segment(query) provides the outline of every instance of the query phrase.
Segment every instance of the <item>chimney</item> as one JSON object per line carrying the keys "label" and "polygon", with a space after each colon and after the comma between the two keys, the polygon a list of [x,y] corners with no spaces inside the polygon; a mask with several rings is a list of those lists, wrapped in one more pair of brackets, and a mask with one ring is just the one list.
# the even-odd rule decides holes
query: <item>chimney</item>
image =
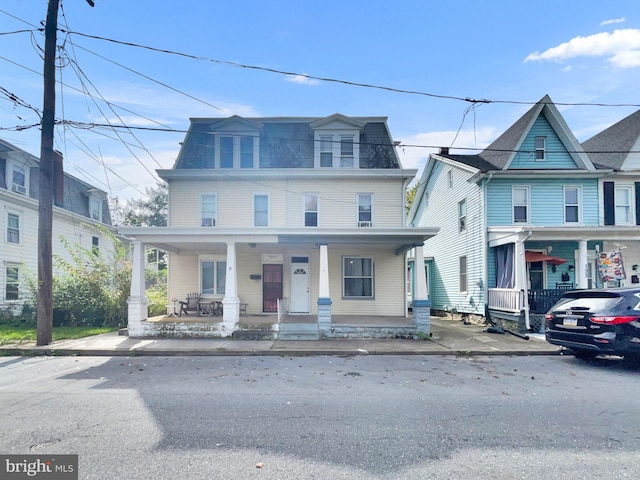
{"label": "chimney", "polygon": [[448,155],[449,153],[449,147],[440,147],[440,149],[439,154],[444,155]]}
{"label": "chimney", "polygon": [[54,151],[53,178],[53,185],[54,203],[56,206],[63,207],[64,203],[64,180],[63,161],[63,157],[61,153],[57,151]]}

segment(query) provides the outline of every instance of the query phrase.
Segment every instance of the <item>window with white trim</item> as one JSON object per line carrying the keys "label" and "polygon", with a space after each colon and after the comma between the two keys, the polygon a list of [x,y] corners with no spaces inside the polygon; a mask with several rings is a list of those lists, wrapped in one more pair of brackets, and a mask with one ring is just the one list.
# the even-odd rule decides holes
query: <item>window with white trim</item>
{"label": "window with white trim", "polygon": [[512,203],[513,223],[529,223],[529,186],[512,186]]}
{"label": "window with white trim", "polygon": [[217,194],[202,194],[201,197],[201,226],[206,227],[215,227],[217,224]]}
{"label": "window with white trim", "polygon": [[17,165],[13,165],[12,172],[11,191],[22,195],[26,195],[27,193],[26,173],[25,168]]}
{"label": "window with white trim", "polygon": [[251,135],[218,135],[215,140],[216,144],[216,163],[217,167],[222,169],[241,168],[254,168],[256,164],[256,158],[258,137]]}
{"label": "window with white trim", "polygon": [[581,192],[581,187],[577,186],[564,186],[564,223],[580,223],[580,214]]}
{"label": "window with white trim", "polygon": [[269,226],[269,196],[265,194],[254,194],[254,226]]}
{"label": "window with white trim", "polygon": [[13,213],[7,213],[7,227],[6,242],[9,243],[20,244],[20,215]]}
{"label": "window with white trim", "polygon": [[354,168],[354,139],[353,135],[345,136],[344,135],[340,137],[340,168]]}
{"label": "window with white trim", "polygon": [[333,137],[330,135],[324,135],[320,137],[320,167],[325,168],[333,168]]}
{"label": "window with white trim", "polygon": [[318,227],[319,209],[319,198],[318,194],[304,194],[304,226],[311,227]]}
{"label": "window with white trim", "polygon": [[459,293],[463,293],[467,292],[468,285],[467,258],[466,256],[460,256],[459,259]]}
{"label": "window with white trim", "polygon": [[326,168],[355,169],[359,168],[359,154],[360,150],[358,140],[358,135],[354,133],[335,131],[331,133],[324,131],[315,133],[315,139],[314,164],[315,168]]}
{"label": "window with white trim", "polygon": [[373,258],[365,257],[343,257],[343,297],[351,299],[359,298],[362,299],[375,297],[374,296]]}
{"label": "window with white trim", "polygon": [[467,229],[467,224],[466,220],[467,212],[466,199],[462,199],[458,204],[458,228],[459,232],[463,232]]}
{"label": "window with white trim", "polygon": [[363,193],[361,194],[357,194],[358,222],[358,227],[372,227],[373,225],[372,219],[373,201],[373,194]]}
{"label": "window with white trim", "polygon": [[200,280],[201,286],[200,290],[203,295],[225,295],[226,269],[226,261],[203,258],[200,261]]}
{"label": "window with white trim", "polygon": [[19,300],[19,294],[20,272],[19,266],[15,265],[7,265],[5,269],[5,301],[15,300]]}
{"label": "window with white trim", "polygon": [[453,173],[451,169],[447,171],[447,178],[448,188],[451,189],[453,188]]}
{"label": "window with white trim", "polygon": [[542,161],[546,159],[546,136],[536,136],[534,139],[535,161]]}
{"label": "window with white trim", "polygon": [[102,222],[102,200],[94,196],[90,196],[89,199],[90,215],[91,219]]}
{"label": "window with white trim", "polygon": [[616,225],[628,225],[632,223],[631,206],[631,202],[632,196],[631,187],[615,187],[615,193],[614,197],[615,205],[615,221]]}

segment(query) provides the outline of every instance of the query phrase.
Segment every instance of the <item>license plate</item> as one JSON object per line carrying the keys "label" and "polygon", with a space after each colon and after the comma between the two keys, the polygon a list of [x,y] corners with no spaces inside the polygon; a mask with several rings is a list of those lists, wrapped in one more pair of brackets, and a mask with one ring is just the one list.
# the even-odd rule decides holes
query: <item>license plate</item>
{"label": "license plate", "polygon": [[563,321],[563,326],[577,326],[577,318],[564,318]]}

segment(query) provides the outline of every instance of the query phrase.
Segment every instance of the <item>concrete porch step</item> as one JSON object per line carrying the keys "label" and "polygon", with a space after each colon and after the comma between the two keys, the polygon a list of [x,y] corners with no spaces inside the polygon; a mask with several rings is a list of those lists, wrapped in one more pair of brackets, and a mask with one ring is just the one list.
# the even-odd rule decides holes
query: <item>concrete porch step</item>
{"label": "concrete porch step", "polygon": [[286,323],[288,324],[281,323],[279,326],[278,340],[320,340],[320,335],[317,323],[308,324],[310,323]]}

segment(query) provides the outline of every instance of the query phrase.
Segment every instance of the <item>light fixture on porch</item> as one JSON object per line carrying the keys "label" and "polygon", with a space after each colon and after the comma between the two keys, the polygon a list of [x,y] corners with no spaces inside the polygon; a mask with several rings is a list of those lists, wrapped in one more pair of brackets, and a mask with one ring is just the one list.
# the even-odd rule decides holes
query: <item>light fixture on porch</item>
{"label": "light fixture on porch", "polygon": [[568,272],[570,272],[574,270],[574,266],[573,265],[569,265],[568,268]]}

